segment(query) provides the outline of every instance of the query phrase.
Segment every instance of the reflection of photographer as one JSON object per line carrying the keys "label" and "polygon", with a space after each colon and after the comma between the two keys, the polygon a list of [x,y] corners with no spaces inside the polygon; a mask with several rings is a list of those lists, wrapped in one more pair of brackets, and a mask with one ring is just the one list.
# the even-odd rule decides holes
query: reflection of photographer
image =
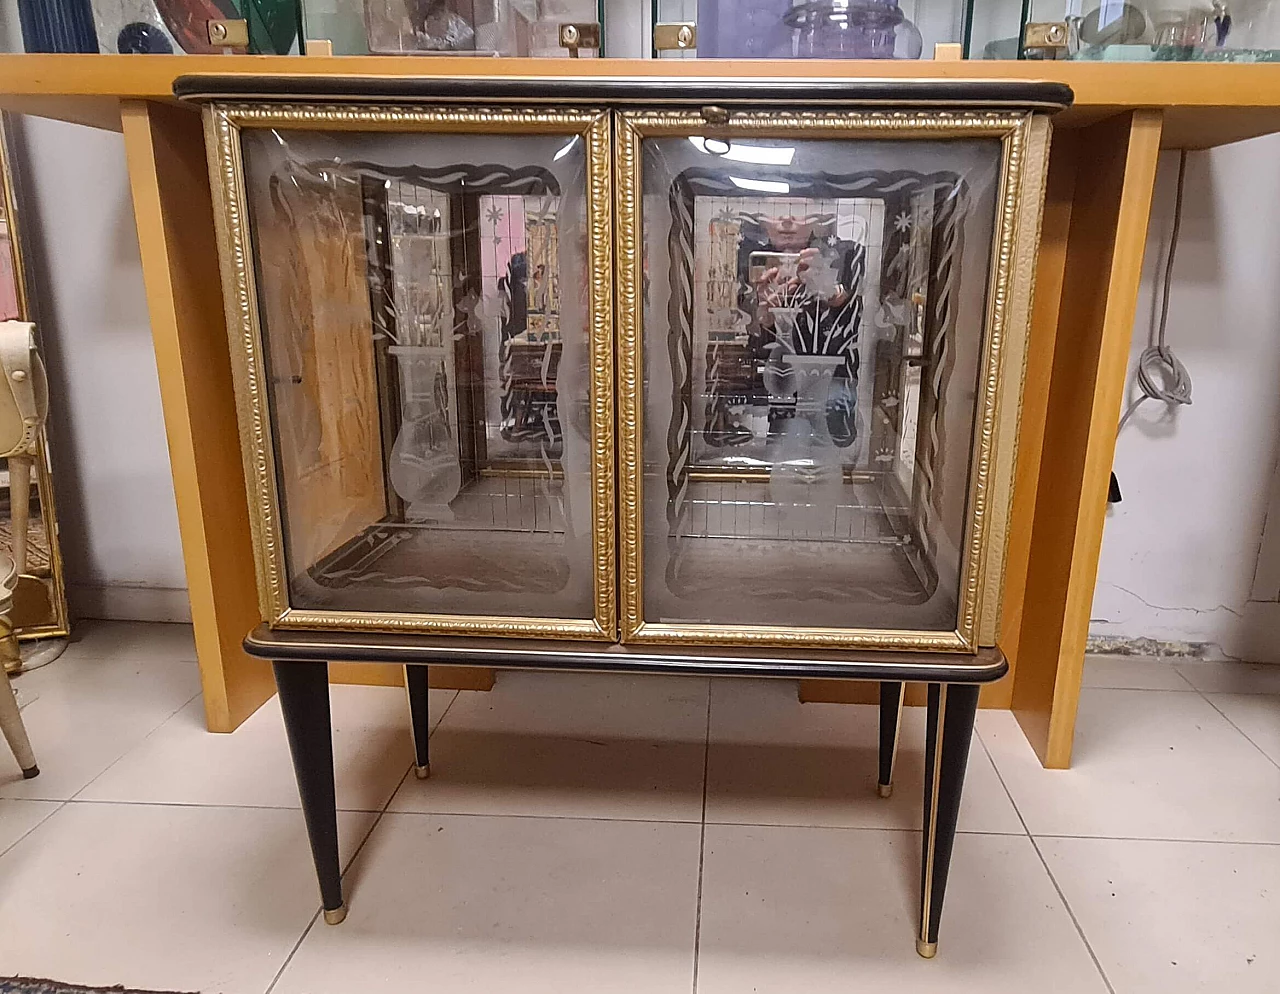
{"label": "reflection of photographer", "polygon": [[[844,361],[834,374],[827,407],[828,429],[836,445],[847,448],[856,438],[855,410],[859,357],[857,350],[861,318],[860,289],[865,268],[866,250],[861,243],[837,239],[830,215],[803,219],[757,217],[743,224],[738,261],[741,309],[751,316],[749,343],[758,365],[780,366],[784,354],[843,356]],[[774,313],[781,309],[795,315],[781,327]]]}

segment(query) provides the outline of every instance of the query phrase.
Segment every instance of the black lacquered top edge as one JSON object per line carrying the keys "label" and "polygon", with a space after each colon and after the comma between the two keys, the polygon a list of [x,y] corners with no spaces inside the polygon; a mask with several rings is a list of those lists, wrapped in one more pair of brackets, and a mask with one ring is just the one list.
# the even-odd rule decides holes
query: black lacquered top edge
{"label": "black lacquered top edge", "polygon": [[999,648],[980,648],[976,653],[872,650],[828,650],[716,647],[689,645],[633,645],[573,640],[489,638],[381,633],[360,633],[273,629],[263,624],[245,638],[243,645],[249,655],[279,662],[324,660],[400,664],[462,665],[502,668],[797,678],[812,678],[963,683],[987,683],[1003,677],[1009,668]]}
{"label": "black lacquered top edge", "polygon": [[433,101],[489,101],[517,103],[638,105],[655,106],[722,104],[833,106],[837,105],[1035,109],[1053,112],[1070,106],[1074,96],[1068,85],[1052,81],[937,79],[641,77],[565,77],[321,76],[306,74],[193,74],[176,78],[173,91],[180,99],[201,102],[222,100],[408,102]]}

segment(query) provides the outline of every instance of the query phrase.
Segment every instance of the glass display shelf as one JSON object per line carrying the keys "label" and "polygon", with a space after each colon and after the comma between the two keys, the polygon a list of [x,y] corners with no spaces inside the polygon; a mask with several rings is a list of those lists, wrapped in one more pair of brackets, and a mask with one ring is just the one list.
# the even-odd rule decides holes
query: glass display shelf
{"label": "glass display shelf", "polygon": [[306,50],[306,40],[324,45],[322,55],[392,54],[595,57],[602,49],[603,0],[18,0],[15,10],[4,10],[0,25],[6,51],[129,54],[297,54]]}
{"label": "glass display shelf", "polygon": [[3,26],[7,51],[124,54],[288,54],[299,51],[300,8],[297,0],[17,0],[16,11],[6,11]]}
{"label": "glass display shelf", "polygon": [[936,44],[957,42],[961,39],[963,7],[952,0],[755,0],[746,4],[728,0],[652,0],[654,56],[662,58],[745,58],[914,59],[931,56]]}
{"label": "glass display shelf", "polygon": [[1268,0],[1253,0],[1244,3],[1222,0],[1193,5],[1163,4],[1107,0],[969,0],[964,43],[966,57],[994,59],[1059,59],[1125,62],[1280,62],[1280,8]]}

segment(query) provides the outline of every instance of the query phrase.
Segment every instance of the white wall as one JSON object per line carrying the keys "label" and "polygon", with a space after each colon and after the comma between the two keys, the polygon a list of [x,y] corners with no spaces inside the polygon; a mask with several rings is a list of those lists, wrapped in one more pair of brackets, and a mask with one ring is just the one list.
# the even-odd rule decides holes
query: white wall
{"label": "white wall", "polygon": [[37,118],[14,120],[12,140],[24,195],[22,221],[51,387],[50,437],[62,543],[73,613],[79,617],[129,617],[175,621],[189,616],[175,506],[121,135]]}
{"label": "white wall", "polygon": [[[1225,654],[1258,658],[1280,656],[1280,619],[1275,606],[1249,603],[1280,442],[1280,172],[1280,135],[1188,156],[1181,238],[1176,259],[1167,340],[1194,378],[1193,404],[1171,412],[1163,403],[1148,400],[1119,437],[1115,466],[1124,498],[1108,516],[1093,610],[1092,635],[1216,644]],[[1177,154],[1162,156],[1130,368],[1154,331],[1158,308],[1156,271],[1163,268],[1173,210]]]}

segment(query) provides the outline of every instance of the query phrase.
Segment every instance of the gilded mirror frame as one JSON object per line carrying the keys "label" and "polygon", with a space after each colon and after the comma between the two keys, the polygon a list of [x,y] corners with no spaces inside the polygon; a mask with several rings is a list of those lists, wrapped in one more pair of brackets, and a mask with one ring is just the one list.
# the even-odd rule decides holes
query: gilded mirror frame
{"label": "gilded mirror frame", "polygon": [[[12,621],[18,640],[65,637],[70,634],[69,613],[57,518],[56,501],[48,451],[47,430],[42,427],[35,457],[35,481],[49,555],[48,576],[40,576],[28,572],[20,577],[14,595]],[[14,180],[14,166],[10,152],[7,115],[0,114],[0,186],[2,190],[3,217],[6,222],[17,309],[16,319],[26,321],[34,321],[26,274],[23,247],[23,225],[18,206]],[[31,589],[33,583],[45,588],[42,594]],[[36,612],[35,606],[46,607]]]}
{"label": "gilded mirror frame", "polygon": [[[995,644],[998,630],[1027,337],[1051,126],[1047,115],[1010,110],[738,110],[711,115],[708,110],[621,110],[616,117],[616,215],[619,454],[620,599],[622,640],[634,643],[682,643],[971,652]],[[642,141],[650,137],[697,137],[722,139],[745,138],[928,140],[995,138],[1002,147],[987,292],[961,566],[957,623],[953,631],[765,626],[650,622],[644,619],[643,286]]]}
{"label": "gilded mirror frame", "polygon": [[[413,631],[460,635],[601,639],[617,638],[616,586],[614,384],[612,180],[609,112],[593,107],[551,109],[470,104],[418,106],[370,104],[214,102],[203,109],[224,295],[262,617],[273,627],[339,630]],[[269,402],[265,392],[264,357],[240,137],[245,128],[447,134],[576,135],[584,141],[588,235],[588,320],[590,371],[593,610],[592,618],[548,618],[511,616],[317,610],[293,608],[289,600]]]}

